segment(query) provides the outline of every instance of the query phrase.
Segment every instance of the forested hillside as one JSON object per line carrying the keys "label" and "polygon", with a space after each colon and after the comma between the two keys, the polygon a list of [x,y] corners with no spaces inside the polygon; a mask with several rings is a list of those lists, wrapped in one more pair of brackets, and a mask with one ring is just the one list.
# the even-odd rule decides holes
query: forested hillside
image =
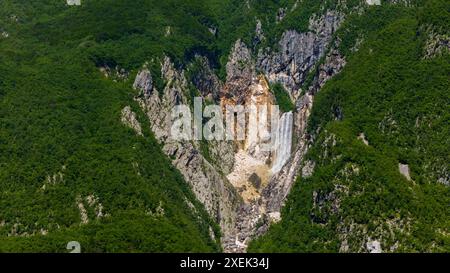
{"label": "forested hillside", "polygon": [[[200,12],[200,7],[176,5],[179,13],[165,6],[171,3],[164,1],[84,1],[80,9],[69,7],[62,1],[2,1],[0,5],[1,29],[10,35],[0,39],[0,252],[23,251],[65,252],[68,241],[79,241],[84,252],[200,252],[219,251],[220,245],[210,237],[210,226],[214,229],[218,239],[220,232],[191,192],[186,182],[161,151],[148,126],[143,127],[143,136],[138,136],[120,123],[120,111],[128,104],[139,114],[139,109],[133,101],[134,92],[131,88],[133,78],[126,76],[116,81],[104,78],[98,67],[108,65],[115,70],[117,65],[131,69],[144,61],[144,57],[159,56],[163,49],[181,58],[198,42],[196,18],[183,16],[187,11]],[[191,30],[179,31],[187,35],[161,45],[159,37],[163,35],[163,30],[155,25],[165,20],[185,26],[185,20],[192,20]],[[163,13],[170,10],[170,16]]]}
{"label": "forested hillside", "polygon": [[[65,0],[1,0],[0,5],[0,252],[67,252],[66,246],[69,241],[79,241],[84,252],[222,252],[223,231],[219,227],[220,219],[214,219],[173,162],[151,130],[151,121],[136,99],[142,93],[132,88],[137,74],[147,67],[156,91],[161,92],[170,85],[161,75],[165,55],[186,75],[191,97],[202,92],[193,82],[203,70],[198,67],[198,56],[205,57],[213,75],[224,85],[231,50],[238,40],[248,47],[254,62],[264,50],[280,51],[283,34],[288,30],[315,35],[309,27],[317,19],[331,9],[344,18],[325,53],[333,47],[347,60],[344,69],[332,77],[316,94],[307,129],[307,152],[299,165],[314,166],[308,175],[300,171],[281,213],[281,222],[273,223],[262,237],[254,237],[248,248],[249,252],[362,252],[371,247],[393,252],[450,252],[450,190],[449,186],[450,156],[450,59],[449,50],[450,4],[444,0],[381,1],[381,6],[368,6],[364,0],[335,1],[331,0],[247,0],[81,0],[82,6],[68,6]],[[297,111],[299,103],[279,82],[270,82],[270,88],[282,112]],[[141,134],[123,125],[120,116],[128,105],[142,125]],[[306,95],[326,58],[324,54],[304,80],[297,97]],[[202,142],[198,152],[214,165],[212,144]],[[295,141],[303,136],[293,135]]]}
{"label": "forested hillside", "polygon": [[[312,175],[299,177],[284,208],[281,222],[273,226],[269,232],[250,246],[250,251],[301,252],[317,251],[322,252],[359,252],[367,238],[379,242],[382,251],[417,252],[448,252],[450,248],[449,232],[450,224],[450,196],[448,170],[450,159],[449,121],[450,85],[450,61],[448,51],[430,56],[427,50],[432,29],[448,37],[449,16],[450,6],[446,1],[425,1],[417,8],[393,6],[374,8],[362,16],[355,15],[348,19],[337,35],[341,39],[340,50],[345,53],[348,63],[345,69],[325,86],[317,95],[308,130],[313,140],[311,148],[305,159],[316,166]],[[410,177],[403,176],[399,171],[399,164],[410,167]],[[360,37],[365,37],[357,53],[351,48]]]}

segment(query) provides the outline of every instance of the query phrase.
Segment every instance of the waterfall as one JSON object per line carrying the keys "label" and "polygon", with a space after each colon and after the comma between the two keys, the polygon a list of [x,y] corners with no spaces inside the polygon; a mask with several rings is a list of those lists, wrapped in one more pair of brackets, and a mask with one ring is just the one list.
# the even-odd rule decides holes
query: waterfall
{"label": "waterfall", "polygon": [[289,159],[291,153],[292,139],[293,116],[292,112],[287,112],[282,115],[280,119],[278,124],[278,128],[275,141],[274,154],[274,158],[272,168],[272,173],[274,174],[279,172]]}

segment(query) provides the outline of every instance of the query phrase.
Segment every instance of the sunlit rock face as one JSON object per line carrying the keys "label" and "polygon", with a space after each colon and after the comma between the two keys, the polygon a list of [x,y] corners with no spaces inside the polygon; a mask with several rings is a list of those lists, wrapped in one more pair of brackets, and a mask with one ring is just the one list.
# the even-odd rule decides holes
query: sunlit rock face
{"label": "sunlit rock face", "polygon": [[[227,67],[228,78],[221,95],[223,103],[249,104],[257,98],[261,101],[274,103],[267,82],[277,82],[282,84],[288,92],[296,107],[293,112],[279,114],[280,119],[276,132],[271,135],[275,137],[274,148],[268,153],[260,150],[265,141],[264,136],[260,136],[251,131],[244,143],[239,143],[235,156],[235,167],[227,177],[237,189],[244,201],[237,211],[235,234],[224,236],[222,244],[226,252],[245,252],[248,243],[253,237],[265,234],[271,223],[280,221],[280,212],[295,180],[302,168],[304,157],[310,145],[310,139],[306,130],[315,95],[329,79],[342,70],[347,62],[337,49],[339,41],[333,41],[333,35],[343,20],[343,15],[338,12],[329,10],[322,15],[313,15],[309,22],[309,31],[302,33],[286,29],[280,40],[278,49],[261,49],[257,54],[255,62],[248,58],[249,49],[239,40],[232,49]],[[325,61],[318,66],[308,90],[300,90],[307,76],[318,63],[322,57]],[[304,172],[313,172],[314,167],[307,167]],[[258,77],[255,71],[260,71],[264,75]],[[240,49],[242,52],[232,52]],[[295,134],[295,141],[291,140]]]}
{"label": "sunlit rock face", "polygon": [[230,173],[227,177],[231,183],[237,190],[240,194],[245,202],[249,203],[256,200],[260,197],[260,189],[265,187],[268,183],[271,172],[269,166],[263,161],[256,159],[243,150],[239,150],[235,155],[235,167],[232,173]]}
{"label": "sunlit rock face", "polygon": [[[234,165],[232,172],[228,174],[227,178],[236,189],[243,201],[236,214],[236,224],[235,233],[225,234],[222,242],[225,252],[244,252],[251,235],[256,233],[260,234],[264,233],[268,226],[264,225],[262,229],[258,229],[258,222],[263,221],[265,209],[262,205],[262,194],[271,180],[282,168],[288,161],[291,155],[293,127],[293,112],[281,113],[270,106],[276,105],[276,100],[270,89],[269,84],[265,75],[256,75],[255,70],[255,65],[249,57],[249,50],[241,41],[237,41],[230,54],[227,70],[228,76],[221,93],[221,103],[224,110],[229,106],[242,105],[247,109],[256,108],[256,115],[251,114],[251,110],[245,114],[245,140],[235,140],[236,145]],[[276,216],[280,214],[271,213]]]}
{"label": "sunlit rock face", "polygon": [[[198,143],[187,141],[178,141],[171,139],[171,112],[174,106],[181,104],[188,105],[188,84],[183,70],[176,69],[174,65],[167,56],[161,61],[161,76],[167,83],[162,91],[162,96],[152,83],[152,76],[149,71],[144,67],[137,75],[133,87],[140,92],[136,100],[150,121],[150,127],[156,138],[162,144],[163,152],[172,159],[172,164],[178,169],[190,186],[197,199],[202,203],[211,217],[216,220],[224,234],[234,233],[236,212],[240,204],[241,200],[235,189],[221,173],[225,169],[220,169],[207,160],[199,151]],[[219,155],[225,150],[229,155],[230,148],[222,147],[227,145],[225,141],[221,147],[220,145],[214,146],[214,152]],[[222,164],[226,166],[229,164]]]}
{"label": "sunlit rock face", "polygon": [[[255,115],[245,113],[245,140],[240,141],[236,141],[237,150],[235,152],[235,162],[233,171],[227,177],[236,188],[246,202],[257,200],[260,196],[260,191],[267,183],[271,175],[271,165],[273,152],[262,146],[271,144],[270,111],[270,106],[275,103],[273,96],[270,91],[268,84],[263,76],[253,78],[249,86],[235,96],[223,96],[222,103],[224,109],[229,105],[242,105],[248,109],[253,106],[256,110]],[[261,179],[261,183],[257,187],[251,182],[250,178],[254,173]],[[260,122],[267,125],[263,128],[257,128]]]}
{"label": "sunlit rock face", "polygon": [[[293,121],[292,123],[292,113],[283,114],[279,124],[272,124],[272,114],[278,118],[280,113],[272,113],[272,106],[276,104],[275,98],[271,92],[265,76],[255,74],[254,64],[251,60],[249,49],[239,39],[232,50],[227,67],[227,80],[221,94],[222,107],[225,111],[226,107],[240,105],[246,107],[247,111],[245,115],[245,141],[236,141],[235,162],[233,171],[227,177],[237,190],[246,203],[255,202],[260,199],[260,194],[273,174],[278,172],[290,156]],[[279,129],[272,132],[274,125],[278,125]],[[255,112],[251,112],[252,106]]]}
{"label": "sunlit rock face", "polygon": [[279,50],[275,51],[268,49],[259,51],[256,65],[258,69],[264,72],[264,73],[270,81],[279,82],[287,89],[293,99],[297,99],[300,93],[299,90],[308,73],[324,54],[328,45],[332,39],[332,35],[336,31],[343,19],[342,15],[334,11],[329,11],[321,16],[314,16],[310,18],[309,27],[310,32],[300,33],[294,30],[288,30],[284,32],[279,43]]}
{"label": "sunlit rock face", "polygon": [[245,44],[239,39],[235,44],[230,54],[228,62],[226,66],[227,77],[225,86],[221,93],[221,97],[231,99],[237,104],[242,104],[246,98],[250,90],[250,86],[253,82],[256,76],[255,68],[254,63],[251,56],[251,52]]}
{"label": "sunlit rock face", "polygon": [[[257,107],[257,115],[244,113],[245,125],[265,121],[264,129],[245,126],[243,139],[230,141],[208,141],[209,156],[205,157],[197,142],[176,142],[170,140],[170,109],[175,105],[188,103],[188,84],[183,70],[175,68],[167,57],[161,64],[161,75],[167,84],[161,92],[156,92],[150,73],[145,68],[138,74],[134,87],[142,91],[137,100],[147,114],[151,124],[151,128],[156,137],[163,145],[163,151],[173,159],[172,163],[179,170],[190,185],[197,198],[205,207],[211,216],[217,220],[223,232],[222,245],[225,252],[245,252],[251,238],[264,234],[272,223],[281,220],[281,209],[300,168],[301,163],[309,145],[306,129],[315,94],[329,78],[338,73],[346,62],[337,51],[327,51],[334,33],[343,18],[335,11],[329,11],[320,16],[313,15],[310,20],[310,31],[303,33],[288,30],[283,34],[279,43],[281,50],[265,49],[256,54],[240,39],[232,47],[226,67],[227,79],[222,83],[210,68],[207,60],[198,56],[196,62],[200,65],[191,82],[200,92],[204,99],[221,104],[223,111],[229,106],[241,105],[247,108]],[[269,87],[269,82],[278,82],[284,85],[296,107],[293,112],[284,113],[276,112],[269,106],[276,105],[276,100]],[[300,93],[300,87],[304,83],[306,76],[323,56],[325,62],[318,67],[318,72],[314,77],[310,90]],[[272,114],[278,118],[276,125],[272,120]],[[295,135],[295,142],[291,141]]]}

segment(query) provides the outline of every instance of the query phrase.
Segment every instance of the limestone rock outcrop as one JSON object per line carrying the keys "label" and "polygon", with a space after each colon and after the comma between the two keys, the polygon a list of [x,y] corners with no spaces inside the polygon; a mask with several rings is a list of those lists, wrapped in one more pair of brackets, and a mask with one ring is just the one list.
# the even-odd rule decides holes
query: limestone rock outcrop
{"label": "limestone rock outcrop", "polygon": [[155,88],[151,83],[151,76],[148,70],[145,69],[139,72],[134,83],[134,88],[140,90],[141,94],[136,99],[150,120],[150,126],[158,141],[163,144],[163,150],[172,160],[173,165],[178,169],[190,185],[198,200],[203,203],[210,216],[217,220],[223,232],[227,233],[234,228],[236,207],[241,201],[235,190],[225,177],[214,168],[204,157],[194,143],[187,141],[179,142],[172,139],[170,134],[172,121],[171,118],[171,112],[173,107],[180,104],[188,104],[185,92],[187,92],[187,81],[183,72],[176,69],[168,57],[165,57],[161,67],[161,75],[167,83],[160,96]]}
{"label": "limestone rock outcrop", "polygon": [[317,18],[313,16],[310,20],[309,32],[303,33],[299,33],[294,30],[289,30],[284,32],[279,43],[280,50],[273,52],[270,49],[262,50],[258,53],[257,63],[257,67],[264,72],[270,81],[278,82],[282,83],[289,92],[293,99],[298,99],[300,89],[309,72],[324,54],[332,38],[332,34],[336,31],[342,20],[342,15],[334,11],[329,11]]}

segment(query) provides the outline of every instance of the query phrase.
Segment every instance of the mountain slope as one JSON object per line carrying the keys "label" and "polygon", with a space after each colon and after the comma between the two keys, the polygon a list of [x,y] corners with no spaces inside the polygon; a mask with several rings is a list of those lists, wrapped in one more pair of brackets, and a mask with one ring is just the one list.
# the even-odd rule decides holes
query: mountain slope
{"label": "mountain slope", "polygon": [[[370,5],[364,0],[326,1],[308,0],[212,0],[166,1],[144,0],[82,0],[82,6],[67,6],[64,0],[3,0],[0,7],[0,252],[65,252],[68,241],[79,241],[84,252],[243,252],[294,252],[449,252],[449,246],[449,91],[449,8],[446,0],[381,1],[381,6]],[[171,107],[182,103],[193,107],[193,96],[201,96],[207,104],[248,103],[251,99],[280,104],[285,115],[293,115],[292,151],[282,161],[279,172],[271,173],[277,152],[263,154],[244,142],[196,141],[173,142],[168,138]],[[257,171],[253,171],[252,156],[262,159]]]}
{"label": "mountain slope", "polygon": [[[196,199],[178,171],[172,167],[170,161],[162,152],[152,133],[147,126],[142,126],[143,136],[138,135],[121,123],[121,109],[130,104],[142,122],[146,122],[145,117],[133,100],[134,92],[127,77],[118,82],[105,79],[93,61],[83,32],[84,26],[91,31],[96,21],[77,22],[81,27],[67,25],[63,23],[72,18],[70,10],[58,1],[48,1],[30,6],[27,1],[14,4],[2,1],[2,16],[10,36],[0,41],[1,51],[5,53],[1,55],[0,106],[0,163],[0,251],[65,252],[68,241],[79,241],[84,252],[201,252],[218,251],[220,248],[213,234],[219,238],[219,230]],[[104,21],[111,24],[111,31],[124,31],[114,24],[116,17]],[[109,11],[107,3],[99,4],[104,12]],[[18,22],[9,19],[13,14],[17,14]],[[123,11],[122,6],[117,6],[117,11]]]}
{"label": "mountain slope", "polygon": [[[427,56],[427,46],[431,27],[448,35],[442,26],[448,23],[448,13],[431,15],[433,11],[445,6],[443,1],[427,1],[424,7],[410,8],[399,6],[378,7],[361,16],[356,15],[348,19],[338,35],[342,40],[340,51],[346,53],[348,62],[343,71],[320,90],[316,97],[308,128],[312,146],[305,158],[304,166],[316,166],[298,179],[283,210],[282,221],[272,227],[266,235],[251,244],[249,251],[304,252],[363,252],[367,251],[432,252],[446,252],[450,250],[449,232],[450,222],[448,175],[449,149],[449,77],[450,67],[448,51],[442,55]],[[357,53],[352,52],[348,45],[354,45],[355,39],[364,38]]]}

